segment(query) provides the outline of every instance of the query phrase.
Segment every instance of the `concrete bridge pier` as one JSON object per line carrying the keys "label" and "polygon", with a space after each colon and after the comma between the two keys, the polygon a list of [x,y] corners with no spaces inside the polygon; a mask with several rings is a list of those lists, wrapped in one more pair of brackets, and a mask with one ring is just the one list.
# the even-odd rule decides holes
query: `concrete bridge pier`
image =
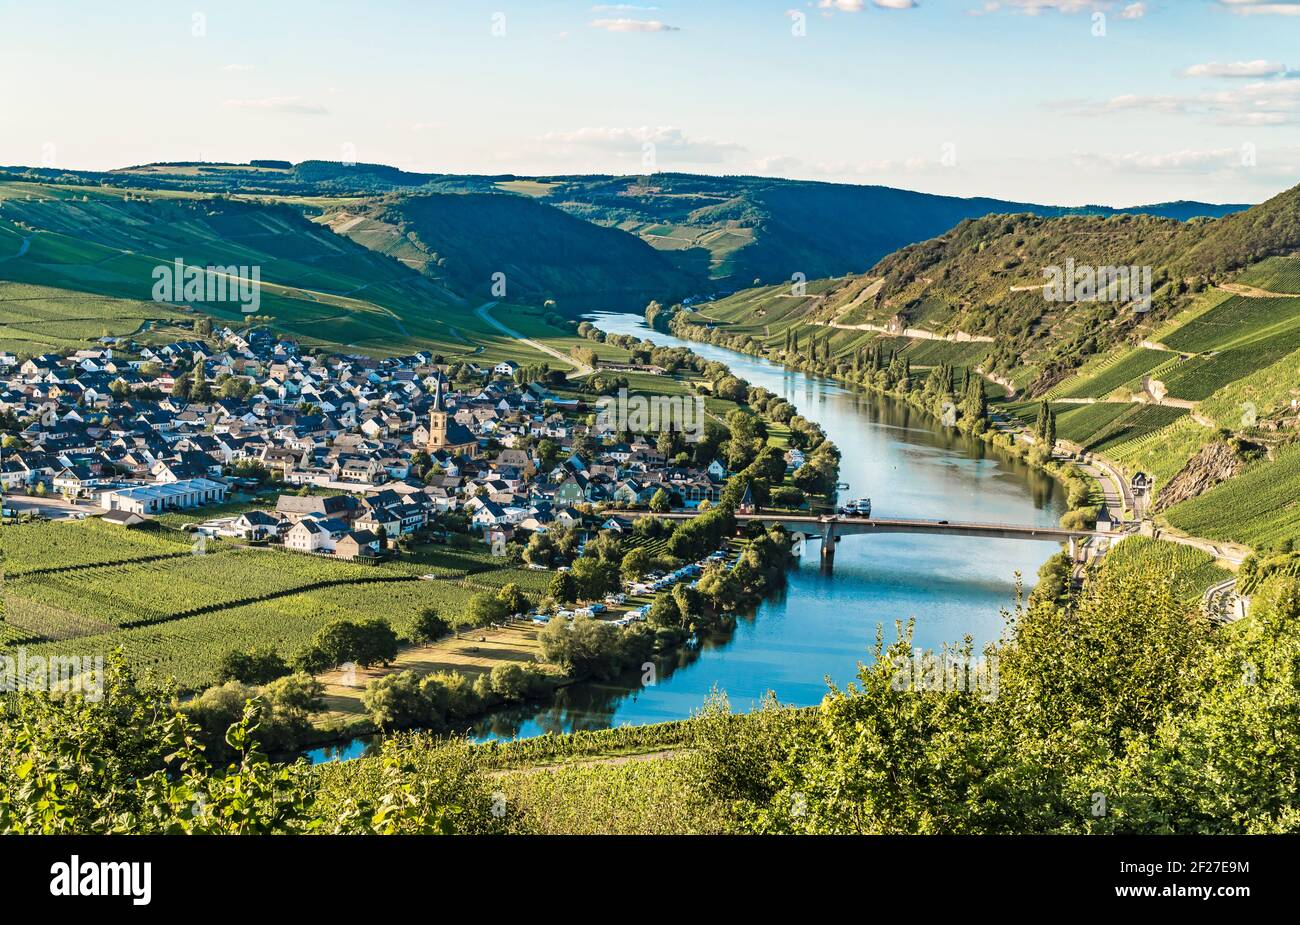
{"label": "concrete bridge pier", "polygon": [[821,561],[823,572],[830,573],[833,569],[835,547],[837,539],[834,522],[829,520],[822,526]]}

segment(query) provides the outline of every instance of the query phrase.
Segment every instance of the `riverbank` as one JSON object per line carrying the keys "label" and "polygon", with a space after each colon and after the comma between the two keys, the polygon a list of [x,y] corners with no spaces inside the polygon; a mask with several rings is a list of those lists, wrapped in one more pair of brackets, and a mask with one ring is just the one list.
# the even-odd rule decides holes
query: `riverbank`
{"label": "riverbank", "polygon": [[[317,715],[314,732],[299,743],[301,749],[314,749],[313,760],[325,760],[350,751],[357,740],[408,728],[427,728],[440,733],[475,726],[506,707],[528,708],[551,702],[557,693],[575,685],[626,679],[633,690],[657,683],[660,663],[670,670],[672,662],[705,638],[721,643],[735,630],[738,613],[749,613],[764,596],[781,591],[791,556],[789,539],[780,530],[751,528],[745,538],[728,538],[716,554],[677,571],[671,589],[627,599],[628,619],[616,621],[586,617],[514,618],[507,623],[403,650],[391,664],[369,669],[351,668],[324,673],[316,679],[324,685],[326,711]],[[537,683],[505,689],[498,678],[505,665],[529,674]],[[722,533],[733,533],[738,527],[726,506],[711,511]],[[415,703],[431,680],[442,686],[423,708]],[[398,697],[383,697],[385,687],[400,687],[404,690]],[[449,699],[443,688],[463,693]],[[687,584],[687,571],[700,576]],[[639,612],[643,622],[628,621]]]}
{"label": "riverbank", "polygon": [[[915,644],[933,649],[970,635],[978,647],[1002,635],[1002,611],[1014,607],[1018,573],[1028,584],[1055,546],[1024,540],[993,541],[896,535],[845,538],[838,548],[834,575],[823,573],[816,555],[795,562],[785,575],[786,587],[738,615],[731,632],[701,638],[698,647],[682,648],[659,662],[655,684],[582,681],[560,688],[548,702],[503,708],[467,727],[472,738],[481,741],[546,741],[551,733],[586,733],[607,728],[632,728],[684,719],[699,711],[714,689],[725,690],[736,710],[751,710],[772,690],[785,702],[812,707],[826,695],[825,677],[842,684],[854,678],[859,662],[869,659],[879,626],[891,634],[894,621],[915,618]],[[685,348],[787,401],[804,417],[819,424],[841,453],[840,481],[850,483],[853,496],[872,495],[880,516],[946,518],[1054,527],[1066,508],[1060,484],[998,449],[947,428],[903,401],[859,391],[712,345],[681,341],[664,332],[650,330],[637,315],[597,315],[592,321],[608,332]],[[363,742],[342,758],[365,753]],[[782,431],[772,426],[769,436],[779,442]]]}
{"label": "riverbank", "polygon": [[[1082,472],[1070,462],[1064,463],[1040,441],[1022,440],[1031,432],[1008,416],[999,416],[989,410],[980,390],[980,403],[985,407],[976,415],[967,403],[968,388],[959,402],[953,392],[939,396],[924,388],[913,388],[921,377],[913,375],[909,364],[898,370],[883,368],[883,358],[873,358],[870,369],[876,369],[875,374],[860,374],[851,378],[844,374],[844,362],[828,356],[823,363],[809,362],[790,363],[783,357],[782,365],[828,378],[846,387],[906,403],[938,423],[1012,454],[1022,463],[1042,471],[1059,482],[1071,497],[1070,526],[1090,525],[1107,493],[1103,480],[1095,479],[1100,494],[1071,492],[1071,482]],[[712,343],[706,337],[713,327],[690,322],[691,316],[679,312],[666,322],[673,335],[694,342]],[[759,351],[756,341],[748,340],[736,347],[726,347],[766,360],[765,354]],[[861,354],[854,357],[853,370],[857,371]],[[967,371],[978,377],[985,374],[975,369]],[[930,372],[932,367],[917,367]]]}

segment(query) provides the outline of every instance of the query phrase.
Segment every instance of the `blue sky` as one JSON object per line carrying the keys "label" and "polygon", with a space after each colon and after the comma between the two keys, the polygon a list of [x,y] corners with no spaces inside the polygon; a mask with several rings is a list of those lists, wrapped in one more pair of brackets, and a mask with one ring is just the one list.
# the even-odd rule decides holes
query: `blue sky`
{"label": "blue sky", "polygon": [[658,169],[713,173],[756,173],[1065,204],[1128,204],[1163,200],[1260,201],[1300,180],[1300,3],[1247,0],[810,0],[662,0],[632,4],[491,0],[480,2],[194,0],[190,3],[0,0],[0,163],[102,169],[159,160],[355,159],[426,171],[489,173],[640,172],[648,149]]}

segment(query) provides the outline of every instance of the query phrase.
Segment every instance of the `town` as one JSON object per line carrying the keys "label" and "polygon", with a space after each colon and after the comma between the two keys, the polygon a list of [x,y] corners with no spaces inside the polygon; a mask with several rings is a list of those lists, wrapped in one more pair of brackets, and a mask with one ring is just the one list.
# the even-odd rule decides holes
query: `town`
{"label": "town", "polygon": [[[523,382],[517,364],[448,364],[427,351],[390,359],[309,354],[261,329],[240,332],[224,327],[210,337],[155,346],[117,344],[26,359],[0,353],[0,422],[9,422],[0,469],[0,486],[11,498],[5,510],[55,518],[92,516],[131,529],[164,512],[193,511],[193,531],[210,536],[282,543],[286,549],[353,559],[379,556],[392,540],[433,529],[440,514],[460,514],[485,543],[497,545],[558,526],[582,526],[591,505],[691,509],[717,502],[730,471],[719,456],[694,460],[685,442],[667,430],[646,434],[602,434],[590,415],[594,401],[554,394],[539,381]],[[274,504],[228,516],[205,515],[270,483],[284,487]],[[793,447],[784,456],[791,473],[804,463],[803,451]],[[619,531],[626,526],[613,518],[606,526]]]}

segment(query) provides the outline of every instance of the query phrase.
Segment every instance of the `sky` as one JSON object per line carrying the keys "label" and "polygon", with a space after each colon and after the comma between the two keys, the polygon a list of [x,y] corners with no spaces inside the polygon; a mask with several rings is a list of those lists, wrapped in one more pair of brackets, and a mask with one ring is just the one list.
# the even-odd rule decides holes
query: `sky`
{"label": "sky", "polygon": [[0,164],[103,170],[158,161],[336,160],[384,163],[415,171],[488,174],[645,173],[654,170],[774,176],[893,186],[937,193],[1067,205],[1093,203],[1120,206],[1180,199],[1256,203],[1300,182],[1300,0],[802,0],[664,0],[632,4],[507,0],[444,2],[433,0],[191,0],[187,3],[141,0],[0,0]]}

